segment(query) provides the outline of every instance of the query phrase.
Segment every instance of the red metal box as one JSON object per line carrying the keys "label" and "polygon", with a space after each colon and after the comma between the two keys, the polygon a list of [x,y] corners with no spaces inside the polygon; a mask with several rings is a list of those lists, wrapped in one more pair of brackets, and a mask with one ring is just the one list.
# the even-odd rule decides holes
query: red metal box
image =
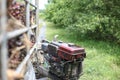
{"label": "red metal box", "polygon": [[60,46],[58,50],[58,53],[59,57],[63,58],[61,59],[69,60],[73,60],[83,58],[87,57],[86,56],[85,49],[81,47],[75,45],[63,44],[61,45]]}

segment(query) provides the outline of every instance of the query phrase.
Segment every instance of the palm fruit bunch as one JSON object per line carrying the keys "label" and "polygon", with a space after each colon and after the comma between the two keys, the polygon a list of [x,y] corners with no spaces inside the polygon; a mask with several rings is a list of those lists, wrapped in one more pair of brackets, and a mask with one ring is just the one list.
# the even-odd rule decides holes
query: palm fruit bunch
{"label": "palm fruit bunch", "polygon": [[[28,38],[26,34],[27,33],[24,33],[20,35],[15,37],[8,40],[8,58],[9,56],[8,67],[11,69],[16,69],[21,62],[22,62],[25,57],[27,53],[27,48],[29,49],[31,48],[33,44],[31,42]],[[25,6],[26,5],[15,2],[13,4],[13,0],[7,0],[7,10],[8,14],[7,27],[7,32],[11,32],[19,29],[25,28]]]}
{"label": "palm fruit bunch", "polygon": [[16,18],[16,19],[21,21],[23,25],[24,24],[25,25],[26,24],[25,21],[25,5],[23,4],[19,4],[21,3],[14,2],[11,6],[10,4],[8,11],[10,14],[11,15]]}
{"label": "palm fruit bunch", "polygon": [[[24,33],[22,34],[10,39],[8,39],[8,44],[7,42],[8,48],[8,68],[7,72],[8,80],[21,80],[22,77],[23,79],[23,75],[16,74],[15,71],[19,64],[23,61],[27,54],[27,50],[29,50],[33,45],[27,36],[26,33]],[[7,22],[7,27],[6,32],[12,32],[16,30],[18,30],[24,28],[25,28],[25,12],[26,14],[25,9],[25,5],[23,4],[19,4],[21,3],[13,2],[16,0],[7,0],[7,17],[8,15]]]}
{"label": "palm fruit bunch", "polygon": [[27,53],[27,48],[29,48],[33,45],[32,44],[28,39],[26,34],[22,34],[22,35],[16,37],[9,40],[8,41],[8,49],[9,47],[8,51],[9,49],[8,53],[9,51],[8,57],[9,55],[9,68],[14,69],[16,69],[21,62],[22,62],[25,57]]}

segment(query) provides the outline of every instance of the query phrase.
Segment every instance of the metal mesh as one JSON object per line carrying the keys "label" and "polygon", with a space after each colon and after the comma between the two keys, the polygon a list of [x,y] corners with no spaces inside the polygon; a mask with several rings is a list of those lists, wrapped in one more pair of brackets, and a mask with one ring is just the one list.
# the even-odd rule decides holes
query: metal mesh
{"label": "metal mesh", "polygon": [[[0,34],[0,80],[11,80],[13,76],[14,77],[16,78],[16,74],[19,74],[19,78],[21,75],[21,71],[24,70],[24,72],[22,74],[26,73],[26,75],[24,76],[25,80],[35,80],[35,73],[32,65],[30,61],[29,63],[28,61],[33,53],[33,52],[36,48],[36,46],[37,42],[36,42],[38,35],[36,31],[37,30],[38,32],[38,28],[37,28],[39,25],[38,20],[39,22],[37,15],[38,17],[38,8],[39,0],[35,0],[36,2],[36,4],[32,4],[29,0],[22,0],[22,4],[23,2],[27,4],[24,4],[24,6],[16,3],[15,3],[17,0],[0,0]],[[33,8],[32,8],[36,15],[31,14],[35,17],[34,24],[32,23],[31,25],[31,20],[30,11],[31,7],[35,7]],[[8,69],[14,72],[9,74],[15,74],[8,76]],[[24,68],[27,63],[27,72],[25,68]],[[24,8],[22,12],[20,7],[19,9],[19,6],[23,8]],[[8,6],[9,7],[12,6],[12,9],[11,7],[9,12]],[[11,4],[12,1],[14,2],[15,5]],[[20,21],[22,18],[27,20],[23,20],[20,22]],[[34,36],[34,39],[31,38],[31,35]],[[30,31],[34,31],[32,35]],[[33,43],[31,44],[29,43],[30,40]],[[21,0],[18,0],[18,2],[20,2]],[[8,11],[8,12],[6,15],[5,13]],[[6,18],[7,16],[7,20],[6,22]],[[21,23],[22,21],[23,23],[22,25]],[[23,15],[19,15],[22,14],[23,12]],[[33,46],[28,46],[31,45],[32,45]],[[7,5],[5,4],[8,3]],[[12,18],[11,16],[12,13]],[[24,17],[21,17],[22,16]],[[32,21],[33,23],[33,20]],[[10,32],[7,32],[8,31]]]}

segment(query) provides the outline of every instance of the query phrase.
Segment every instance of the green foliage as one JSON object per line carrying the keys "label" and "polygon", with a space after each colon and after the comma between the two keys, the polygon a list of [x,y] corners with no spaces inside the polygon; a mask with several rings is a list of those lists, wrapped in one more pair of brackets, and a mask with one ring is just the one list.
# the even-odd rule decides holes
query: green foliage
{"label": "green foliage", "polygon": [[56,24],[60,27],[64,27],[65,28],[72,33],[79,37],[85,36],[90,38],[106,40],[113,41],[120,41],[120,5],[119,7],[120,0],[52,0],[50,4],[48,5],[46,10],[45,13],[46,19],[50,21],[55,23]]}

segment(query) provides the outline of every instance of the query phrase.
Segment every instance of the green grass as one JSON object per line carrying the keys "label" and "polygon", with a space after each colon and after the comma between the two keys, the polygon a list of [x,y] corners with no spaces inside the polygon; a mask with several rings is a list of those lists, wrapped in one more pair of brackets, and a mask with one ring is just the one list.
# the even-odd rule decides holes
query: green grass
{"label": "green grass", "polygon": [[77,36],[74,35],[70,36],[68,32],[65,30],[57,27],[53,27],[56,26],[50,23],[47,23],[48,27],[47,25],[47,34],[46,32],[47,39],[52,40],[53,36],[57,34],[59,35],[58,39],[59,39],[66,42],[71,42],[81,46],[85,48],[87,55],[87,56],[84,61],[83,64],[83,72],[84,72],[80,79],[78,80],[120,80],[120,46],[116,45],[115,44],[101,41],[90,40],[82,39],[76,40],[73,38]]}

